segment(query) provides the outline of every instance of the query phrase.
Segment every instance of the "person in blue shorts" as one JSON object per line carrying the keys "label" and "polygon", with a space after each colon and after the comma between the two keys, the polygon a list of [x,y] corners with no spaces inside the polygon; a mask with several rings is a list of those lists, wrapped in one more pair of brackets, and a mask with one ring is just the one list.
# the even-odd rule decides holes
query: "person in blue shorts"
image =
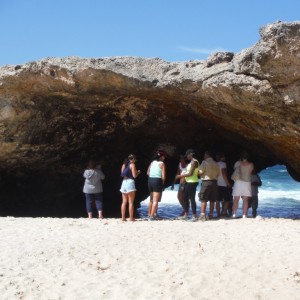
{"label": "person in blue shorts", "polygon": [[135,179],[140,173],[140,171],[136,169],[136,165],[135,164],[136,160],[136,156],[134,154],[130,154],[127,159],[126,159],[122,165],[121,170],[121,176],[123,179],[122,184],[120,190],[122,194],[122,200],[121,211],[122,221],[126,221],[126,213],[127,203],[129,203],[129,219],[130,221],[134,221],[134,203],[136,191],[135,183]]}

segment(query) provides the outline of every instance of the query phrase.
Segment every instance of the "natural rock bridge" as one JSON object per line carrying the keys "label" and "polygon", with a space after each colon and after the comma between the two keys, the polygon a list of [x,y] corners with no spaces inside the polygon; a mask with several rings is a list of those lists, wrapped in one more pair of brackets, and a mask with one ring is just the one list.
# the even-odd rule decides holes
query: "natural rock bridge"
{"label": "natural rock bridge", "polygon": [[263,27],[260,32],[261,38],[256,45],[239,53],[216,53],[206,61],[166,62],[159,59],[151,59],[127,57],[86,59],[74,57],[62,58],[51,58],[16,66],[3,66],[0,70],[0,215],[13,215],[77,216],[85,214],[82,190],[82,172],[88,157],[95,156],[99,158],[107,177],[104,187],[107,213],[114,207],[119,210],[120,167],[124,157],[132,152],[137,154],[142,175],[137,182],[139,190],[137,198],[141,200],[147,195],[146,170],[154,151],[160,147],[169,151],[168,168],[169,181],[173,179],[178,157],[187,148],[196,148],[200,160],[205,149],[226,151],[229,167],[234,163],[243,148],[249,151],[258,170],[280,163],[285,164],[294,179],[300,180],[300,125],[299,121],[300,103],[300,22],[286,23],[279,22]]}

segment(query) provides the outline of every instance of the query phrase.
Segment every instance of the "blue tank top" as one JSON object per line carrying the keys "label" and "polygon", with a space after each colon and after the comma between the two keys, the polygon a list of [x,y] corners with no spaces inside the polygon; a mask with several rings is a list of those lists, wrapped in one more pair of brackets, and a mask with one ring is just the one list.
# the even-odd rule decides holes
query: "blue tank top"
{"label": "blue tank top", "polygon": [[121,177],[125,177],[127,178],[134,179],[132,172],[130,168],[130,164],[129,162],[121,174]]}

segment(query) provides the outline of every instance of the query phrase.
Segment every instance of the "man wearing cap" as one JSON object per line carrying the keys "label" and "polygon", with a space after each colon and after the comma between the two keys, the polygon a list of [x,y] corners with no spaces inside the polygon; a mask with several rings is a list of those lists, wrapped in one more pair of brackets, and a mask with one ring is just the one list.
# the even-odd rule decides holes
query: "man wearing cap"
{"label": "man wearing cap", "polygon": [[206,151],[204,155],[204,159],[200,166],[199,170],[199,174],[202,180],[201,188],[199,194],[199,199],[201,203],[201,212],[199,220],[204,221],[206,220],[206,210],[207,202],[210,201],[210,212],[208,216],[209,219],[212,219],[213,215],[214,208],[214,204],[218,199],[218,190],[217,179],[220,173],[220,169],[217,163],[213,159],[210,152]]}
{"label": "man wearing cap", "polygon": [[177,174],[176,179],[185,178],[186,181],[184,193],[184,199],[183,204],[184,214],[182,217],[183,221],[188,219],[188,215],[190,203],[191,203],[192,210],[193,216],[192,221],[197,221],[196,212],[196,200],[195,202],[196,189],[199,182],[198,174],[199,170],[199,164],[198,160],[194,158],[195,151],[192,149],[188,149],[185,154],[185,156],[190,163],[188,164],[186,173],[184,174],[178,175]]}

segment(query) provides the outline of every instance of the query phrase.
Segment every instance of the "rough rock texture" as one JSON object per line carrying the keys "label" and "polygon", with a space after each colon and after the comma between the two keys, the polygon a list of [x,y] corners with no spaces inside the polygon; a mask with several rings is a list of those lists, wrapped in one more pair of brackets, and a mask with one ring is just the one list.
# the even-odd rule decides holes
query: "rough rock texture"
{"label": "rough rock texture", "polygon": [[226,151],[230,167],[237,158],[242,148],[250,151],[258,170],[277,163],[285,163],[294,179],[300,180],[300,125],[299,121],[300,101],[300,22],[286,23],[279,22],[263,27],[260,32],[261,38],[256,45],[239,53],[216,53],[206,61],[167,62],[157,58],[150,59],[131,57],[84,59],[76,57],[50,58],[15,66],[0,67],[0,154],[1,182],[0,209],[2,213],[50,215],[64,215],[71,211],[84,211],[81,188],[82,184],[81,172],[87,159],[92,156],[98,157],[107,176],[106,185],[106,207],[117,204],[121,197],[118,192],[120,182],[119,171],[123,158],[131,152],[137,153],[143,174],[137,182],[139,189],[138,199],[142,199],[146,194],[146,169],[156,148],[166,148],[170,155],[168,163],[170,181],[177,163],[177,156],[187,148],[196,148],[200,159],[205,149]]}

